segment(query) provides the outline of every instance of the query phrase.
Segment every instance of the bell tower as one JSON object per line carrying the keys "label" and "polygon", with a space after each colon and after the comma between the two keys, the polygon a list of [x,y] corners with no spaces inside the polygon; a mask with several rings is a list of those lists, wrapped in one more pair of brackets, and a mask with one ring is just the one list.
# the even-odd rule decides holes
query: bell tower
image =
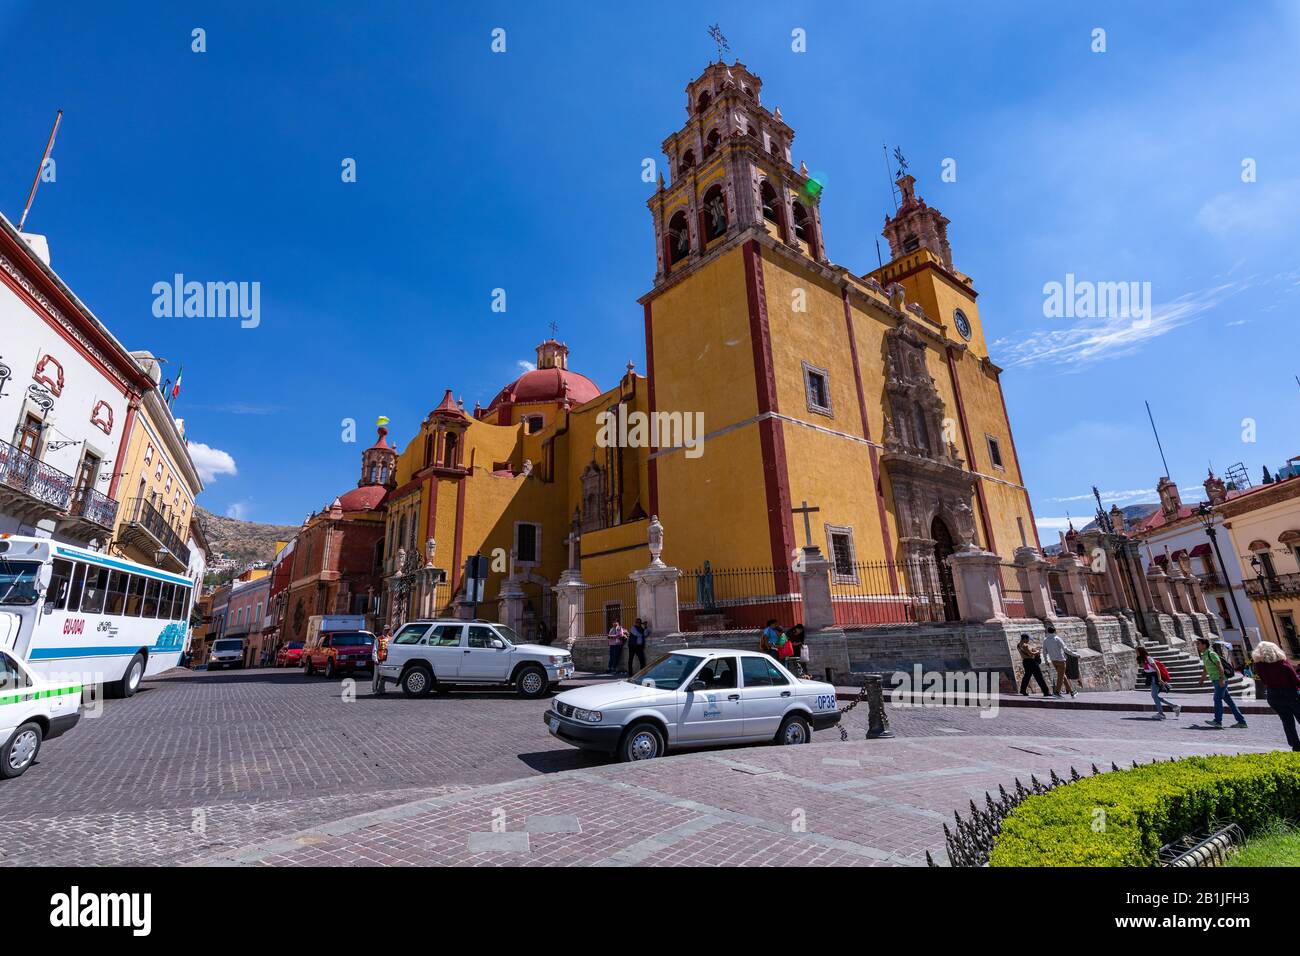
{"label": "bell tower", "polygon": [[762,80],[737,61],[711,63],[699,77],[686,86],[686,123],[661,144],[669,166],[669,182],[661,172],[656,192],[647,202],[653,220],[657,251],[656,287],[679,273],[690,271],[716,248],[748,227],[759,227],[817,263],[826,263],[819,207],[821,185],[802,167],[794,168],[791,150],[795,132],[783,121],[780,108],[769,110],[760,102]]}

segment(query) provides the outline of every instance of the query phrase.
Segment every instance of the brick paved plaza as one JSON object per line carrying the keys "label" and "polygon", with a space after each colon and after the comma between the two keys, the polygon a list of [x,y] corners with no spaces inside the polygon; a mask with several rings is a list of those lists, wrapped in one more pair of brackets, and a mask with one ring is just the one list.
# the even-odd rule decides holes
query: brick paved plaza
{"label": "brick paved plaza", "polygon": [[341,683],[286,670],[220,673],[178,671],[147,684],[135,699],[107,702],[103,714],[49,745],[28,775],[0,785],[1,860],[7,865],[230,864],[454,864],[499,865],[624,864],[923,864],[926,849],[941,857],[943,824],[955,809],[1014,777],[1160,757],[1274,748],[1281,743],[1280,723],[1270,715],[1252,715],[1249,731],[1195,729],[1201,714],[1159,723],[1138,712],[1005,708],[989,719],[970,708],[890,708],[894,740],[865,741],[865,706],[847,716],[848,742],[831,729],[801,748],[751,747],[695,753],[626,766],[568,748],[548,735],[541,719],[546,702],[526,702],[506,693],[465,693],[419,700],[370,696],[368,681],[358,682],[356,700],[344,701]]}

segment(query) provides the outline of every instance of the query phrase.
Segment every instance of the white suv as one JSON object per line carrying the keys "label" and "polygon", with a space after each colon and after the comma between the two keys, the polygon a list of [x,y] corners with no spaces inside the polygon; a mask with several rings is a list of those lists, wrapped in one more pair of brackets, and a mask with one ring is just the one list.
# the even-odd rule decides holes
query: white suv
{"label": "white suv", "polygon": [[560,681],[573,675],[574,667],[571,655],[562,649],[522,643],[513,630],[502,624],[481,621],[425,620],[405,624],[386,646],[385,659],[377,665],[376,690],[381,694],[386,683],[397,683],[408,697],[420,697],[452,685],[510,685],[524,698],[539,698]]}

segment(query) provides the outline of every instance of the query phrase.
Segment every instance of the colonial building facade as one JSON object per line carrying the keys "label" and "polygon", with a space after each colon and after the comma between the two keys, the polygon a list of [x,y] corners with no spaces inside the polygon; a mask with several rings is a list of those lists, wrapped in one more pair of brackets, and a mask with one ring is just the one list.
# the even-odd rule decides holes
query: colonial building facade
{"label": "colonial building facade", "polygon": [[[670,170],[648,201],[654,240],[655,282],[642,298],[646,356],[644,376],[631,365],[605,390],[571,367],[568,347],[552,338],[537,346],[537,368],[502,388],[489,407],[467,412],[448,389],[396,460],[395,487],[387,499],[384,553],[389,620],[445,611],[468,599],[462,578],[466,558],[477,554],[494,558],[485,597],[523,604],[525,637],[554,628],[554,588],[564,579],[614,583],[643,567],[653,516],[668,533],[664,559],[681,568],[767,568],[755,593],[798,607],[800,586],[790,562],[803,545],[817,544],[831,559],[837,589],[861,585],[866,564],[877,566],[885,595],[908,595],[949,574],[946,557],[960,550],[983,549],[1009,560],[1018,547],[1038,545],[996,365],[989,358],[973,281],[955,267],[945,217],[918,197],[912,176],[899,179],[903,202],[882,229],[892,252],[888,264],[863,274],[832,262],[823,235],[821,186],[792,160],[793,128],[761,102],[762,81],[739,63],[713,63],[687,87],[685,124],[662,144]],[[610,441],[609,422],[632,423]]]}

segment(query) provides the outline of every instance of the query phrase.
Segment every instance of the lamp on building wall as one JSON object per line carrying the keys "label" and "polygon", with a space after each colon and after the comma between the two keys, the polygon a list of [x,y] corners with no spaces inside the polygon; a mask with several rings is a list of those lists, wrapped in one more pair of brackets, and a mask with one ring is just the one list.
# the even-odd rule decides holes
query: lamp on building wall
{"label": "lamp on building wall", "polygon": [[1213,547],[1219,567],[1224,577],[1224,583],[1228,590],[1234,614],[1242,635],[1245,653],[1250,656],[1252,650],[1248,632],[1237,602],[1235,588],[1228,574],[1228,568],[1222,557],[1217,538],[1216,518],[1211,503],[1205,501],[1194,511]]}

